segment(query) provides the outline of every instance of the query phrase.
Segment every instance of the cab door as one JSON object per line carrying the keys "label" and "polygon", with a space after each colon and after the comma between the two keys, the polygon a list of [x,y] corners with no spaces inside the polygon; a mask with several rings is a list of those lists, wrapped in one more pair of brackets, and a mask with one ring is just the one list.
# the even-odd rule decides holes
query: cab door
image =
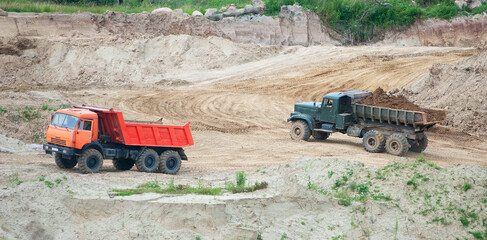
{"label": "cab door", "polygon": [[318,119],[319,120],[323,122],[331,123],[335,123],[335,113],[334,109],[337,104],[333,99],[329,99],[325,98],[323,100]]}
{"label": "cab door", "polygon": [[78,124],[77,128],[75,130],[75,148],[77,149],[81,149],[85,144],[90,143],[93,141],[93,120],[83,119],[81,119]]}

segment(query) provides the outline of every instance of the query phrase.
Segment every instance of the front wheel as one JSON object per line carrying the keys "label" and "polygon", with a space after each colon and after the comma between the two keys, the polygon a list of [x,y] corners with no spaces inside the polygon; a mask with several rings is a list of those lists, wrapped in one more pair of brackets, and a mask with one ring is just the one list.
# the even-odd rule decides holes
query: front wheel
{"label": "front wheel", "polygon": [[311,134],[311,131],[306,121],[302,120],[297,120],[292,123],[290,133],[291,139],[296,140],[301,140],[308,141]]}
{"label": "front wheel", "polygon": [[76,156],[72,156],[68,159],[62,157],[62,154],[58,153],[55,153],[54,158],[55,162],[59,168],[66,169],[70,169],[76,166],[77,165],[77,161]]}
{"label": "front wheel", "polygon": [[178,152],[176,151],[171,150],[167,150],[162,153],[160,157],[160,163],[159,170],[164,173],[171,174],[176,174],[179,170],[181,166],[181,158]]}
{"label": "front wheel", "polygon": [[409,149],[409,145],[407,139],[403,134],[399,133],[394,133],[386,139],[386,148],[387,152],[394,155],[401,156],[405,154]]}
{"label": "front wheel", "polygon": [[88,149],[83,152],[83,154],[79,157],[78,162],[78,166],[82,173],[92,173],[96,172],[102,167],[103,163],[103,157],[101,153],[98,150],[94,149]]}

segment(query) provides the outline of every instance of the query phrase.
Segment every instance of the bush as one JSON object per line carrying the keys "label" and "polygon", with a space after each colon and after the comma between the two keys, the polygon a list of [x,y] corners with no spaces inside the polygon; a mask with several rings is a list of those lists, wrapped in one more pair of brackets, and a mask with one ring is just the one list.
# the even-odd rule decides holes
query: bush
{"label": "bush", "polygon": [[246,177],[245,173],[242,171],[236,173],[236,181],[237,187],[242,188],[240,187],[245,187]]}
{"label": "bush", "polygon": [[[433,17],[445,19],[449,19],[459,14],[459,11],[453,0],[417,0],[417,6],[412,5],[411,1],[395,0],[381,0],[377,1],[359,0],[329,0],[325,1],[319,0],[267,0],[266,3],[268,14],[275,15],[279,13],[281,5],[291,5],[295,2],[306,8],[314,11],[328,24],[348,39],[350,43],[357,43],[371,40],[392,27],[405,26],[411,26],[418,18],[425,17]],[[475,14],[481,13],[487,11],[487,4],[484,5],[476,10]],[[472,15],[475,12],[471,9]]]}

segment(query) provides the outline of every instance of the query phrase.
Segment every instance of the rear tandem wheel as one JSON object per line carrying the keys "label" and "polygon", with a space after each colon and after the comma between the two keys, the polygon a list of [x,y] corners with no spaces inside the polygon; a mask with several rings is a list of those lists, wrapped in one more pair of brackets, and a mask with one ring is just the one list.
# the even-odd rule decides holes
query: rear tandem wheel
{"label": "rear tandem wheel", "polygon": [[159,166],[159,156],[155,150],[151,149],[145,149],[135,161],[135,164],[138,170],[142,172],[156,172]]}
{"label": "rear tandem wheel", "polygon": [[386,139],[386,148],[387,152],[394,155],[401,156],[405,154],[409,149],[408,139],[403,135],[405,134],[398,133],[394,133]]}
{"label": "rear tandem wheel", "polygon": [[172,174],[176,174],[179,170],[181,166],[181,158],[178,152],[173,150],[165,150],[160,156],[160,163],[159,170],[163,173]]}
{"label": "rear tandem wheel", "polygon": [[363,144],[364,148],[367,152],[376,153],[383,152],[385,148],[386,140],[384,136],[381,132],[374,130],[368,130],[363,137]]}

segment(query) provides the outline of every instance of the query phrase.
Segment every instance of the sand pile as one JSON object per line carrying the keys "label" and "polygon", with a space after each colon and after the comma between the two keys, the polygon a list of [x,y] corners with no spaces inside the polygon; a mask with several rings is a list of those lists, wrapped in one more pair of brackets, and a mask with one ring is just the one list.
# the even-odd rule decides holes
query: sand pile
{"label": "sand pile", "polygon": [[425,106],[445,109],[447,112],[447,125],[459,128],[466,132],[476,135],[487,136],[487,70],[487,52],[483,51],[467,59],[457,63],[451,64],[436,64],[430,69],[430,73],[402,92],[406,97],[414,102]]}
{"label": "sand pile", "polygon": [[149,39],[127,39],[116,37],[99,38],[47,39],[32,40],[29,46],[16,47],[22,41],[6,38],[0,45],[0,49],[4,49],[0,54],[0,88],[4,89],[61,88],[80,88],[87,85],[104,86],[136,85],[147,83],[157,83],[166,85],[175,84],[185,84],[180,81],[174,82],[173,75],[177,73],[190,73],[195,70],[211,70],[238,65],[276,55],[283,49],[279,46],[261,46],[235,43],[231,41],[216,37],[203,38],[186,35],[172,35],[156,37]]}
{"label": "sand pile", "polygon": [[372,94],[372,95],[367,97],[360,101],[361,104],[371,105],[390,108],[425,112],[427,115],[427,120],[431,122],[438,121],[442,121],[446,119],[446,112],[441,110],[434,110],[425,108],[421,108],[421,107],[411,102],[402,95],[390,95],[386,93],[383,89],[379,87]]}

